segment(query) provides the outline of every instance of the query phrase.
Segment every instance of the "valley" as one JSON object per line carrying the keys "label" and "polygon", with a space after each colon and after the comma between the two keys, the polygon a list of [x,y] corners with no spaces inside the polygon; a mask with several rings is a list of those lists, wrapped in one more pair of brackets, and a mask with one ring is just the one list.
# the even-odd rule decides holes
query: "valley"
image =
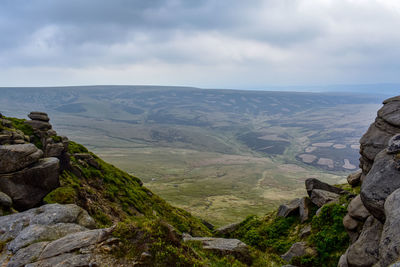
{"label": "valley", "polygon": [[51,114],[52,124],[57,131],[86,146],[108,162],[142,179],[146,186],[169,202],[217,225],[239,221],[251,213],[261,215],[275,208],[283,201],[304,195],[304,182],[306,178],[314,177],[333,184],[342,181],[348,173],[358,168],[358,141],[375,116],[383,97],[371,95],[347,94],[332,94],[220,90],[174,87],[124,86],[99,86],[91,87],[27,88],[1,88],[0,113],[24,117],[32,110],[39,110]]}

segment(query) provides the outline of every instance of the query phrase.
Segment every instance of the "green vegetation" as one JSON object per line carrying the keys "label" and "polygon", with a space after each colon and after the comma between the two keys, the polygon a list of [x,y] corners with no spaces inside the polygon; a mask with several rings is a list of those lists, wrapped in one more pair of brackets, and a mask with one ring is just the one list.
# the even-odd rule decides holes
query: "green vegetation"
{"label": "green vegetation", "polygon": [[231,236],[240,239],[244,242],[260,250],[278,254],[282,254],[287,251],[294,242],[298,241],[296,230],[296,226],[300,223],[298,217],[291,216],[287,218],[280,217],[276,217],[272,214],[263,218],[259,218],[255,216],[250,216],[240,224],[239,229]]}
{"label": "green vegetation", "polygon": [[26,124],[25,121],[27,120],[23,119],[20,119],[16,118],[6,117],[7,120],[11,121],[12,125],[12,127],[18,130],[21,130],[25,135],[30,136],[34,134],[34,132],[31,126]]}
{"label": "green vegetation", "polygon": [[61,186],[46,196],[44,200],[48,203],[75,203],[85,208],[95,219],[100,226],[108,226],[115,222],[142,215],[148,218],[158,219],[162,219],[169,223],[182,232],[186,232],[198,235],[209,233],[209,230],[198,220],[182,209],[172,207],[162,199],[143,186],[139,179],[124,172],[98,158],[95,154],[91,153],[83,146],[74,142],[69,142],[69,152],[72,156],[75,153],[89,153],[97,163],[99,168],[94,167],[81,160],[77,160],[74,156],[70,157],[72,169],[64,171],[60,177]]}
{"label": "green vegetation", "polygon": [[318,255],[314,257],[307,256],[302,258],[295,259],[293,263],[299,266],[336,266],[340,256],[343,254],[349,245],[349,237],[343,225],[343,218],[347,212],[347,207],[342,204],[330,204],[323,207],[319,215],[314,217],[312,221],[312,233],[308,239],[308,243],[317,249]]}
{"label": "green vegetation", "polygon": [[159,219],[151,220],[145,217],[137,217],[118,224],[113,234],[115,237],[119,238],[122,244],[115,253],[116,257],[121,257],[133,260],[137,260],[140,256],[145,247],[149,248],[150,255],[148,260],[152,266],[199,266],[222,267],[229,266],[242,267],[247,266],[231,256],[225,256],[217,255],[212,252],[204,250],[198,242],[190,242],[184,243],[180,242],[181,238],[180,234],[176,232],[164,221]]}
{"label": "green vegetation", "polygon": [[13,131],[17,130],[21,131],[24,135],[29,136],[31,139],[31,143],[35,144],[39,149],[43,149],[43,145],[41,141],[39,136],[35,135],[33,128],[29,125],[25,123],[26,119],[21,119],[9,117],[3,117],[7,120],[11,122],[12,127],[6,129]]}

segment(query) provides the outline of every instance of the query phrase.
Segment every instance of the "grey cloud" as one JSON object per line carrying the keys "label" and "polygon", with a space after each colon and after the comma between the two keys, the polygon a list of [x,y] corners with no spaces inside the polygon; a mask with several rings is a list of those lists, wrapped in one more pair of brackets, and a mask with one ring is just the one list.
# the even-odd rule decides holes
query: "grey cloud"
{"label": "grey cloud", "polygon": [[[100,0],[2,0],[0,5],[0,67],[3,71],[12,68],[77,68],[81,69],[97,67],[110,68],[121,66],[138,66],[148,69],[154,64],[191,66],[194,70],[216,72],[217,68],[232,69],[232,79],[236,79],[238,73],[242,72],[250,80],[258,79],[266,83],[277,77],[285,82],[285,74],[295,81],[311,81],[317,77],[331,77],[339,82],[366,75],[371,79],[371,73],[377,72],[376,77],[392,77],[395,69],[400,67],[400,37],[396,30],[400,25],[400,13],[379,1],[330,0],[318,2],[309,0],[255,0],[251,1],[235,0],[225,1],[213,0]],[[224,71],[224,79],[228,79],[229,73]],[[395,0],[385,1],[397,5]],[[181,78],[178,72],[176,79]]]}

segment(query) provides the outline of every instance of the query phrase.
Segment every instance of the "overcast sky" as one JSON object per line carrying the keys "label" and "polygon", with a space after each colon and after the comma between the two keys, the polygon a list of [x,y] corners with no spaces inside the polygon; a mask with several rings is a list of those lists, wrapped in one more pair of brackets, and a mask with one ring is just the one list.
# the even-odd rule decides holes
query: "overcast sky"
{"label": "overcast sky", "polygon": [[38,86],[61,85],[124,84],[184,85],[211,88],[226,88],[259,89],[273,85],[302,85],[372,83],[400,83],[400,1],[394,0],[185,0],[0,0],[0,86]]}

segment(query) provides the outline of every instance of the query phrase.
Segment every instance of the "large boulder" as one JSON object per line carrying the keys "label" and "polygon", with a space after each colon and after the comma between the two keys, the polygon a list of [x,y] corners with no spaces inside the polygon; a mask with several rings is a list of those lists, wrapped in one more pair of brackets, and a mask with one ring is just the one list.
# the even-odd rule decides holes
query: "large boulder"
{"label": "large boulder", "polygon": [[45,122],[49,122],[49,118],[47,114],[48,113],[34,111],[32,112],[27,116],[32,120],[42,121]]}
{"label": "large boulder", "polygon": [[348,175],[347,179],[348,183],[352,186],[356,186],[360,183],[362,174],[362,170],[360,170],[356,172],[349,175]]}
{"label": "large boulder", "polygon": [[0,145],[0,174],[13,172],[24,168],[36,162],[43,156],[43,152],[36,147],[35,145],[31,144],[19,144],[15,145]]}
{"label": "large boulder", "polygon": [[299,213],[300,199],[295,199],[289,202],[290,203],[280,205],[280,206],[278,209],[277,216],[280,217],[287,217],[291,215],[294,215]]}
{"label": "large boulder", "polygon": [[89,216],[85,210],[73,204],[68,205],[50,204],[38,208],[15,214],[0,217],[0,242],[7,243],[0,255],[0,266],[16,267],[29,266],[45,267],[62,266],[98,266],[96,262],[96,251],[102,251],[110,244],[117,240],[109,237],[114,228],[111,228],[90,230],[86,227],[94,228],[94,220]]}
{"label": "large boulder", "polygon": [[56,158],[45,158],[40,160],[32,166],[16,172],[4,174],[0,174],[0,191],[2,191],[12,198],[14,206],[17,210],[25,210],[38,205],[47,194],[59,186],[59,160]]}
{"label": "large boulder", "polygon": [[307,180],[306,178],[305,184],[308,195],[311,197],[312,191],[315,189],[323,190],[337,194],[348,194],[350,193],[340,188],[330,185],[319,180],[314,178],[308,178]]}
{"label": "large boulder", "polygon": [[192,237],[186,233],[183,237],[184,242],[192,241],[196,241],[200,242],[205,250],[209,250],[220,255],[231,255],[243,262],[247,264],[251,264],[252,260],[251,258],[249,249],[247,245],[241,241],[237,239],[216,238],[210,237]]}
{"label": "large boulder", "polygon": [[384,205],[386,198],[393,192],[400,187],[400,174],[398,161],[394,155],[388,155],[384,149],[376,157],[373,165],[367,176],[365,178],[361,187],[361,198],[364,205],[369,212],[376,218],[384,222],[385,218]]}
{"label": "large boulder", "polygon": [[88,229],[80,225],[72,223],[56,223],[58,224],[46,225],[42,225],[34,224],[27,227],[22,230],[15,239],[10,242],[7,247],[9,250],[15,253],[20,249],[36,242],[39,240],[41,241],[44,240],[49,241],[58,239],[68,234],[88,230]]}
{"label": "large boulder", "polygon": [[88,214],[85,210],[74,204],[63,205],[59,204],[48,204],[37,208],[31,209],[26,211],[5,216],[0,216],[0,241],[4,241],[14,239],[26,228],[32,225],[38,225],[42,226],[51,225],[62,223],[66,224],[70,223],[74,223],[87,228],[92,229],[95,227],[95,221]]}
{"label": "large boulder", "polygon": [[386,218],[383,228],[379,246],[380,248],[380,258],[378,266],[383,267],[395,262],[400,258],[400,194],[400,189],[396,189],[386,200],[384,206]]}
{"label": "large boulder", "polygon": [[360,267],[371,266],[376,263],[379,259],[379,242],[382,230],[383,225],[376,219],[371,215],[365,222],[361,233],[357,241],[352,244],[349,248],[347,252],[347,261],[349,266]]}
{"label": "large boulder", "polygon": [[317,189],[313,189],[310,197],[312,202],[313,203],[319,207],[321,207],[326,204],[329,203],[338,201],[340,197],[340,195],[335,193],[323,190]]}
{"label": "large boulder", "polygon": [[32,120],[25,121],[25,123],[30,126],[35,130],[40,131],[47,131],[51,129],[52,127],[50,123],[42,121]]}
{"label": "large boulder", "polygon": [[369,212],[365,207],[361,199],[360,195],[358,195],[349,203],[348,208],[348,215],[355,219],[356,219],[362,222],[366,220],[371,214]]}

